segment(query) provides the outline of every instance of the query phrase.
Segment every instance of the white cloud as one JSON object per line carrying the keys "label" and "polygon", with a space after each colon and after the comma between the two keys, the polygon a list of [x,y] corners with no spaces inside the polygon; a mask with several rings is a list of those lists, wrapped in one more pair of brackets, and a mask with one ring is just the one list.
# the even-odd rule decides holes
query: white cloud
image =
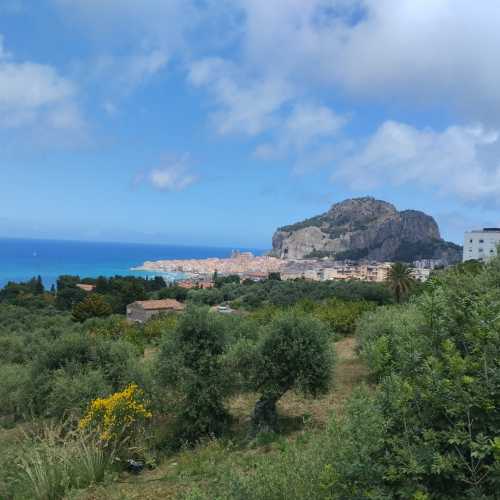
{"label": "white cloud", "polygon": [[319,0],[239,0],[244,13],[244,28],[240,30],[243,48],[242,61],[246,64],[258,68],[269,76],[287,79],[310,89],[315,85],[346,90],[351,93],[390,102],[398,98],[408,106],[421,108],[422,103],[451,105],[475,121],[484,117],[496,120],[500,106],[500,67],[496,64],[497,50],[500,45],[500,3],[493,1],[482,2],[480,6],[468,0]]}
{"label": "white cloud", "polygon": [[134,184],[139,184],[143,182],[147,182],[154,188],[161,191],[182,191],[198,181],[199,177],[190,171],[189,164],[189,157],[185,155],[177,159],[173,158],[165,158],[159,166],[149,171],[140,173],[134,180]]}
{"label": "white cloud", "polygon": [[317,146],[320,141],[334,138],[349,119],[336,113],[331,109],[325,106],[309,102],[297,102],[293,107],[289,115],[284,118],[280,126],[277,130],[274,142],[264,143],[258,146],[255,152],[256,156],[265,159],[271,159],[282,156],[285,156],[290,153],[303,154],[307,148]]}
{"label": "white cloud", "polygon": [[110,89],[114,99],[116,100],[117,96],[121,97],[131,93],[139,86],[146,82],[167,66],[168,62],[168,56],[164,51],[157,49],[153,49],[139,53],[134,53],[123,55],[101,54],[92,62],[90,71],[86,69],[83,71],[90,75],[93,80]]}
{"label": "white cloud", "polygon": [[430,129],[418,129],[402,123],[388,121],[384,123],[364,145],[358,144],[353,152],[340,162],[333,176],[333,181],[346,181],[352,189],[364,191],[387,185],[429,189],[433,189],[439,193],[453,195],[467,201],[494,200],[500,196],[500,162],[497,155],[500,150],[500,132],[495,130],[486,130],[482,125],[468,126],[452,126],[439,133]]}
{"label": "white cloud", "polygon": [[75,129],[83,127],[84,123],[76,102],[76,87],[71,81],[59,75],[53,67],[32,62],[18,62],[4,49],[3,38],[0,37],[0,127],[9,128],[15,128],[27,126],[45,126],[56,129]]}
{"label": "white cloud", "polygon": [[219,58],[213,58],[200,60],[192,64],[189,74],[189,81],[195,86],[208,88],[216,103],[217,109],[212,114],[212,120],[217,132],[221,134],[236,133],[243,133],[251,136],[259,134],[274,126],[278,119],[276,114],[283,105],[294,97],[294,89],[286,82],[279,79],[267,79],[245,75],[233,64]]}

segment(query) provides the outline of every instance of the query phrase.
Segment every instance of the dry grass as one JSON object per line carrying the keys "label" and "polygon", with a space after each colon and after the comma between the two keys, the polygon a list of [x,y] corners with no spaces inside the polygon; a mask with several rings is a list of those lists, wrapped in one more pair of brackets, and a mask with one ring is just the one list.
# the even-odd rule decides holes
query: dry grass
{"label": "dry grass", "polygon": [[[123,474],[118,481],[108,486],[94,487],[72,497],[79,500],[95,500],[105,498],[112,500],[127,499],[133,500],[174,499],[188,491],[195,485],[201,486],[216,476],[216,469],[228,463],[237,467],[248,462],[256,454],[273,452],[276,448],[276,443],[254,447],[236,446],[228,452],[222,444],[214,442],[191,450],[184,451],[164,461],[156,470],[147,472],[137,477]],[[286,440],[293,440],[300,435],[306,425],[308,429],[321,429],[326,425],[333,411],[341,411],[346,400],[357,385],[368,382],[368,371],[356,354],[356,342],[354,338],[346,338],[336,343],[337,361],[335,372],[335,383],[330,393],[320,399],[308,399],[294,393],[287,394],[279,403],[280,420]],[[233,435],[235,443],[247,433],[250,425],[250,416],[258,395],[245,395],[234,397],[230,403],[230,412],[234,416]]]}

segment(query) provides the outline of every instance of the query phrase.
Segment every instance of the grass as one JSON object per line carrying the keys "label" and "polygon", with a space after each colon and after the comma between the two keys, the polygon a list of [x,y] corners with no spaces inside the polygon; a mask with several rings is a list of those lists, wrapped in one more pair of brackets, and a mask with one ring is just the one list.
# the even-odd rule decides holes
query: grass
{"label": "grass", "polygon": [[3,462],[0,472],[0,498],[20,498],[46,500],[56,500],[64,498],[69,491],[102,482],[112,467],[113,455],[99,445],[95,436],[75,431],[68,432],[62,425],[42,424],[16,433],[3,431],[0,435]]}
{"label": "grass", "polygon": [[223,439],[205,442],[194,449],[187,449],[167,458],[154,470],[146,472],[137,477],[127,474],[120,475],[117,481],[110,484],[97,485],[73,494],[70,498],[81,500],[94,500],[105,498],[113,500],[130,499],[152,500],[157,498],[170,499],[180,499],[195,487],[203,491],[213,483],[217,483],[229,469],[251,470],[254,462],[264,455],[271,456],[281,450],[288,442],[307,439],[316,432],[324,429],[333,411],[342,412],[343,406],[355,387],[368,382],[368,371],[356,354],[354,338],[345,338],[336,343],[337,359],[334,388],[327,395],[319,399],[307,399],[293,393],[287,394],[279,403],[281,434],[261,435],[252,441],[248,440],[250,417],[257,395],[245,395],[234,398],[230,403],[230,410],[235,419],[230,435]]}

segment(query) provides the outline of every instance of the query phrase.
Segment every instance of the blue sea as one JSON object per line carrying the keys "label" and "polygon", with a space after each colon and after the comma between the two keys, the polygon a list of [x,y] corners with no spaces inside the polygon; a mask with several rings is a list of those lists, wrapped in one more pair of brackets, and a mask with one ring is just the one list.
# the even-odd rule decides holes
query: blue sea
{"label": "blue sea", "polygon": [[[140,266],[148,260],[204,258],[213,257],[228,257],[233,249],[224,248],[118,243],[18,239],[0,239],[0,288],[10,281],[20,282],[28,280],[35,276],[41,276],[46,287],[49,287],[56,282],[57,277],[64,274],[88,277],[123,275],[144,276],[163,276],[168,279],[180,278],[180,275],[167,275],[156,272],[130,271],[132,267]],[[253,249],[239,249],[253,251],[256,255],[263,252]]]}

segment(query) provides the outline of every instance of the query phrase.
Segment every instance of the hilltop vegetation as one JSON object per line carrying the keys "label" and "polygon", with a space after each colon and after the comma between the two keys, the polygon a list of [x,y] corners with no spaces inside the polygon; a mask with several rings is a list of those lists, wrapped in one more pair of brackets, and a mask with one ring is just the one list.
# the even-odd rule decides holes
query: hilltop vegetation
{"label": "hilltop vegetation", "polygon": [[328,212],[278,229],[273,237],[273,254],[283,258],[297,259],[326,257],[337,260],[359,260],[363,259],[383,261],[401,261],[410,263],[420,259],[439,259],[448,264],[453,264],[461,261],[461,247],[453,243],[444,241],[441,237],[437,223],[432,217],[420,211],[408,210],[398,212],[392,204],[369,197],[364,197],[345,200],[332,206]]}
{"label": "hilltop vegetation", "polygon": [[[319,498],[416,499],[495,498],[500,484],[500,409],[500,258],[485,266],[462,266],[435,274],[423,288],[412,288],[397,306],[385,285],[350,283],[267,282],[239,284],[222,279],[214,290],[190,290],[184,298],[189,305],[185,315],[157,317],[145,325],[128,325],[120,314],[77,322],[69,309],[58,311],[56,298],[33,286],[26,292],[43,299],[34,309],[11,303],[21,298],[4,293],[0,309],[0,419],[5,429],[0,432],[0,498],[85,498],[294,499]],[[227,316],[208,311],[207,305],[227,300],[239,312]],[[145,291],[147,298],[181,293],[175,286]],[[129,475],[127,461],[132,458],[147,468],[140,476]]]}

